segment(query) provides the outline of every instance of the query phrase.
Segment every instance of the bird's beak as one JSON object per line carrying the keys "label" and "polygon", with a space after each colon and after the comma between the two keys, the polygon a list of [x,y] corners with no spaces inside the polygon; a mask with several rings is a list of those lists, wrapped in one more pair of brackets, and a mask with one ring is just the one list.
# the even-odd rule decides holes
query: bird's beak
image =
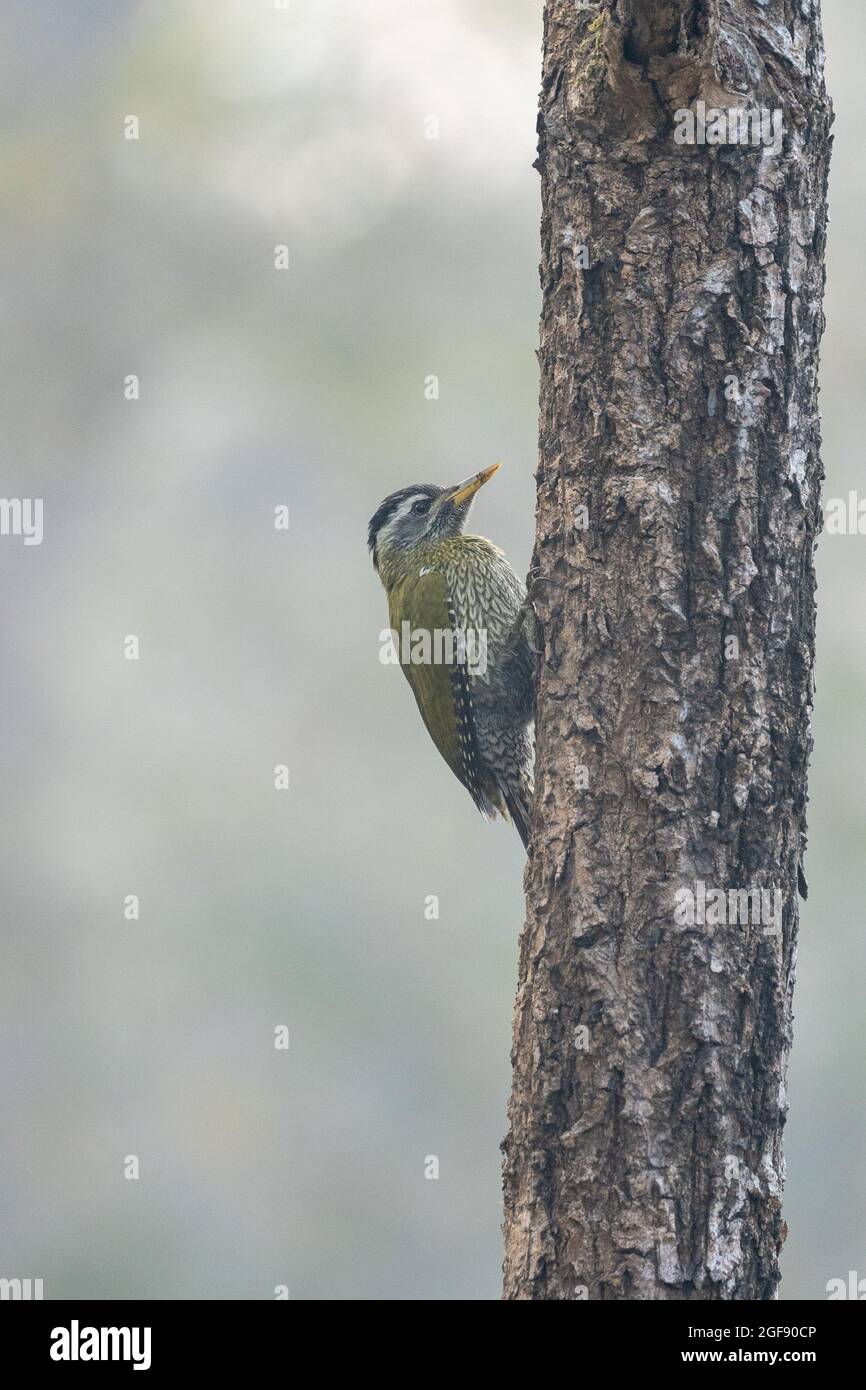
{"label": "bird's beak", "polygon": [[454,506],[461,505],[474,495],[480,487],[486,483],[502,465],[498,462],[460,483],[448,494],[442,499]]}

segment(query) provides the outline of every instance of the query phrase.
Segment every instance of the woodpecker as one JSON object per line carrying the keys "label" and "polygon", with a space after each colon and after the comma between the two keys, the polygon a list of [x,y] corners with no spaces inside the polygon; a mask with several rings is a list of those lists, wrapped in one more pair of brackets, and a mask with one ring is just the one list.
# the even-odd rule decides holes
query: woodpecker
{"label": "woodpecker", "polygon": [[449,488],[425,483],[405,487],[385,498],[369,522],[368,543],[374,566],[387,592],[392,639],[426,727],[440,753],[486,818],[495,819],[497,813],[514,823],[525,847],[528,843],[532,794],[532,737],[535,622],[524,588],[502,551],[484,537],[463,532],[476,492],[500,468],[498,463]]}

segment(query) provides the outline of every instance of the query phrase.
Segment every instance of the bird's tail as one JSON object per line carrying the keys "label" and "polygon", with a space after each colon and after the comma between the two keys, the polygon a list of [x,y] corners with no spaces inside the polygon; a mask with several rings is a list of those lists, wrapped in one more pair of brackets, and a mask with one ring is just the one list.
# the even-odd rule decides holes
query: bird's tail
{"label": "bird's tail", "polygon": [[530,830],[530,819],[532,795],[532,786],[524,781],[517,786],[500,783],[500,788],[511,819],[517,830],[525,849],[528,849]]}

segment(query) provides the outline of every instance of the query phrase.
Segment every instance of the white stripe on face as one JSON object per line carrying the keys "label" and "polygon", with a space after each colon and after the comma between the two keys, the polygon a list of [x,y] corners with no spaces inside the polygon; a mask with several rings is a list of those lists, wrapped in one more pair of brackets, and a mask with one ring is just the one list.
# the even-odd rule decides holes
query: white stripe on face
{"label": "white stripe on face", "polygon": [[399,524],[410,516],[414,504],[419,501],[431,502],[431,499],[426,494],[418,492],[403,500],[397,509],[388,520],[382,529],[381,536],[388,537]]}

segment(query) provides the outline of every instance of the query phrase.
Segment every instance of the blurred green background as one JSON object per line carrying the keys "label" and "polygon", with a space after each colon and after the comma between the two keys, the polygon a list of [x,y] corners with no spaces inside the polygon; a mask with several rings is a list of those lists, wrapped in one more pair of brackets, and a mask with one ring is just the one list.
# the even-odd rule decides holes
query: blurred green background
{"label": "blurred green background", "polygon": [[[514,831],[484,825],[425,737],[404,681],[377,658],[386,604],[365,552],[365,523],[384,494],[411,481],[451,482],[499,458],[506,466],[476,504],[474,519],[524,573],[531,553],[536,441],[539,189],[533,161],[541,28],[539,0],[292,0],[281,10],[270,0],[7,0],[0,17],[2,135],[4,496],[45,498],[45,543],[0,540],[3,949],[0,1276],[43,1277],[46,1297],[269,1298],[280,1283],[296,1298],[498,1298],[500,1277],[500,1182],[523,859]],[[824,1298],[827,1279],[866,1272],[863,1057],[866,637],[863,537],[823,537],[819,554],[820,641],[810,831],[791,1080],[783,1298]],[[844,0],[824,0],[829,76],[837,112],[823,390],[827,497],[863,487],[864,336],[862,331],[866,13]],[[274,530],[273,507],[291,507],[290,531]],[[274,791],[273,768],[289,765],[291,790]],[[124,920],[124,897],[140,895],[140,921]],[[140,1181],[124,1180],[124,1155],[140,1157]],[[123,660],[123,638],[140,637],[140,661]],[[278,1024],[291,1028],[290,1051],[273,1049]],[[140,400],[124,399],[124,377],[140,376]],[[291,269],[274,270],[277,244],[290,247]],[[128,114],[140,118],[140,140],[123,138]],[[427,375],[440,377],[440,399],[424,399]],[[439,920],[424,918],[428,894],[439,896]],[[439,1181],[423,1176],[429,1154],[439,1157]]]}

